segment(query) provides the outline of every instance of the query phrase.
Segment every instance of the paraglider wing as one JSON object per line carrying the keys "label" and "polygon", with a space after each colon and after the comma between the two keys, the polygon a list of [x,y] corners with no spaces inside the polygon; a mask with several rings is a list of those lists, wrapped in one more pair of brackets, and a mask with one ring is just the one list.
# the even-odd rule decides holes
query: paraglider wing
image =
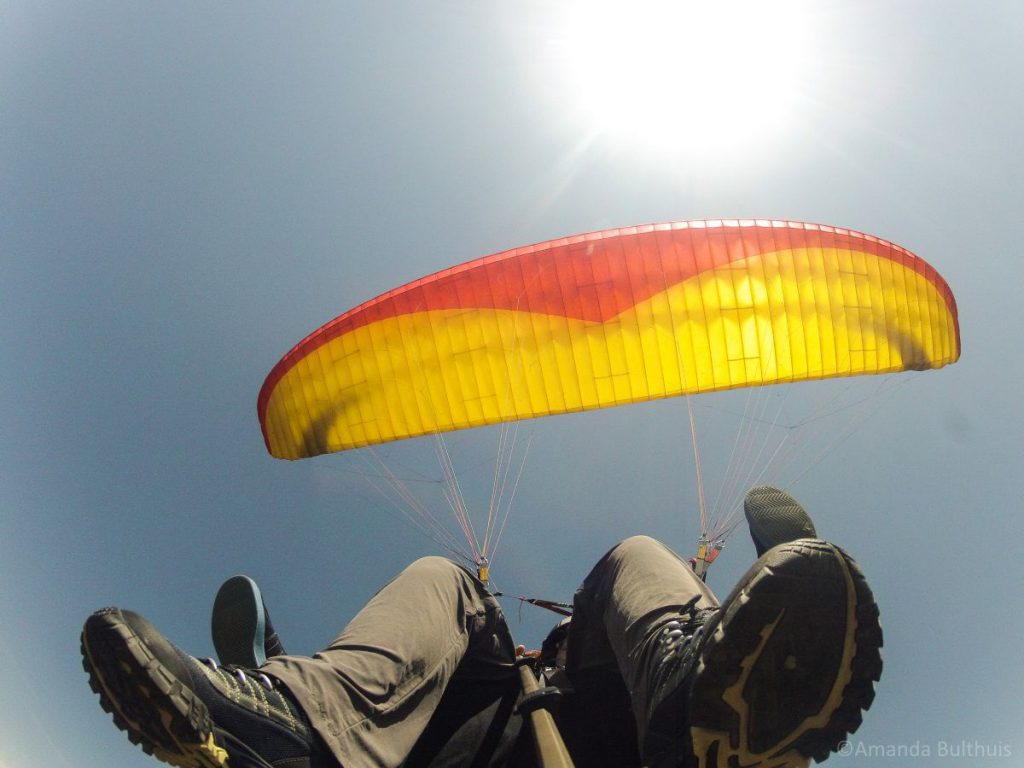
{"label": "paraglider wing", "polygon": [[960,349],[956,304],[947,284],[931,266],[902,247],[862,233],[807,223],[721,220],[671,223],[605,231],[555,240],[482,258],[409,283],[348,311],[304,339],[273,368],[259,395],[258,412],[268,450],[275,457],[293,459],[422,435],[495,423],[752,385],[940,367],[958,359]]}

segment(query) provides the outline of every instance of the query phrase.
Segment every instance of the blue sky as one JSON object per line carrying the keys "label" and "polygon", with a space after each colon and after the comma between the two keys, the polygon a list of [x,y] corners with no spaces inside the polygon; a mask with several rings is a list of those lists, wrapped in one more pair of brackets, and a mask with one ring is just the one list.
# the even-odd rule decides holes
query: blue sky
{"label": "blue sky", "polygon": [[[960,302],[962,362],[894,389],[859,429],[793,487],[820,527],[861,561],[882,605],[887,669],[855,745],[927,745],[915,766],[959,764],[939,751],[968,741],[1011,753],[971,764],[1014,765],[1023,755],[1019,586],[1023,584],[1020,449],[1024,418],[1019,402],[1024,162],[1018,143],[1024,112],[1024,13],[1016,2],[794,3],[799,35],[778,46],[801,54],[793,68],[774,73],[781,113],[738,112],[726,132],[699,110],[659,113],[651,102],[701,90],[689,80],[697,64],[625,55],[649,66],[609,85],[579,79],[599,67],[576,35],[587,23],[578,6],[546,3],[56,3],[0,2],[0,468],[0,648],[0,768],[46,765],[122,768],[155,764],[118,732],[89,689],[78,656],[78,632],[88,613],[109,603],[140,610],[185,649],[209,655],[208,610],[219,582],[238,571],[259,578],[289,650],[309,653],[328,641],[374,591],[411,559],[439,549],[388,512],[348,455],[282,463],[265,454],[255,413],[256,394],[270,368],[300,338],[351,306],[408,280],[478,256],[567,234],[648,222],[714,217],[795,218],[865,230],[910,248],[942,272]],[[688,552],[698,531],[685,405],[667,402],[532,423],[530,452],[494,573],[504,591],[566,600],[597,556],[625,535],[646,532]],[[490,471],[478,460],[496,437],[484,431],[451,439],[470,503],[485,503]],[[748,540],[737,534],[711,572],[711,586],[724,595],[754,555]],[[509,602],[513,631],[527,645],[537,645],[552,618]],[[711,412],[698,407],[709,476],[728,442]],[[736,51],[724,43],[704,70],[707,77],[735,64]],[[835,764],[892,765],[892,757],[836,757]],[[756,97],[733,81],[736,103]]]}

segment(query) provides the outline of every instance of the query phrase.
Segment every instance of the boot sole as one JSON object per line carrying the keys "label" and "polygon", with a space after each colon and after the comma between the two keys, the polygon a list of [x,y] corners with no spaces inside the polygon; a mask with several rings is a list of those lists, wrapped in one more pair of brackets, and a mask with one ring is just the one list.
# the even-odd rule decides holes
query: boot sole
{"label": "boot sole", "polygon": [[861,724],[862,714],[874,700],[874,682],[880,678],[882,635],[875,602],[860,568],[839,548],[818,540],[802,540],[770,550],[753,568],[761,571],[741,581],[739,592],[723,604],[729,606],[706,646],[690,697],[690,743],[698,768],[804,768],[812,758],[822,762]]}
{"label": "boot sole", "polygon": [[816,538],[815,528],[809,516],[800,504],[788,494],[778,489],[766,487],[751,489],[744,501],[744,510],[750,533],[759,555],[778,545],[799,539]]}
{"label": "boot sole", "polygon": [[148,754],[177,768],[225,768],[228,764],[228,752],[217,744],[207,706],[160,662],[115,609],[95,614],[88,619],[81,636],[83,663],[93,691],[99,695],[102,708],[113,716],[114,723]]}
{"label": "boot sole", "polygon": [[225,582],[218,591],[214,603],[211,622],[211,634],[216,651],[222,664],[233,664],[254,670],[266,663],[265,646],[265,615],[261,593],[253,580],[245,576],[235,576]]}

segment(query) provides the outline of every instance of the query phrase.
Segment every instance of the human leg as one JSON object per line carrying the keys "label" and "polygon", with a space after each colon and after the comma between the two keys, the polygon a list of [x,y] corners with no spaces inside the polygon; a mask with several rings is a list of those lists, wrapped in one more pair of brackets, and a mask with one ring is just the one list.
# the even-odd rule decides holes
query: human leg
{"label": "human leg", "polygon": [[312,657],[282,656],[271,658],[260,670],[285,684],[293,693],[317,731],[346,766],[399,764],[421,735],[452,677],[458,676],[489,680],[514,675],[514,645],[498,603],[469,572],[444,558],[430,557],[417,560],[375,595],[329,646]]}
{"label": "human leg", "polygon": [[[456,677],[491,679],[514,675],[514,645],[496,601],[470,573],[442,558],[426,558],[413,564],[379,592],[329,647],[312,658],[278,655],[257,671],[212,669],[175,648],[144,620],[114,609],[89,618],[82,639],[86,668],[102,702],[133,741],[172,764],[188,768],[209,768],[237,760],[243,746],[256,751],[271,765],[280,755],[312,768],[342,764],[346,767],[399,765],[420,736],[449,682]],[[280,749],[267,741],[267,734],[284,722],[284,745]],[[273,711],[289,713],[270,719],[260,706],[270,700],[284,702]]]}
{"label": "human leg", "polygon": [[[651,632],[694,611],[705,611],[719,607],[718,599],[682,558],[662,543],[648,536],[633,536],[616,545],[598,561],[575,595],[567,658],[567,672],[573,677],[590,668],[616,665],[632,697],[634,711],[640,713],[646,710],[647,687],[644,683]],[[646,725],[638,714],[638,729],[642,737]]]}
{"label": "human leg", "polygon": [[634,537],[617,546],[596,565],[576,597],[576,607],[584,619],[577,634],[570,633],[569,670],[581,670],[612,655],[630,692],[644,765],[726,766],[737,762],[751,768],[795,768],[808,765],[811,757],[821,760],[860,724],[861,711],[870,705],[881,669],[879,613],[859,567],[840,549],[819,540],[801,540],[775,547],[758,560],[719,608],[699,579],[666,548],[645,537]]}

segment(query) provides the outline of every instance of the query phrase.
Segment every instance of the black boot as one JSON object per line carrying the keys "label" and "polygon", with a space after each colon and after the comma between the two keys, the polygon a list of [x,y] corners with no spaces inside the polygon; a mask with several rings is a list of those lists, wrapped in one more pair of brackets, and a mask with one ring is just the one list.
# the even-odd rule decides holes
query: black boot
{"label": "black boot", "polygon": [[175,647],[139,614],[107,607],[88,618],[81,637],[84,666],[104,709],[112,714],[115,724],[128,733],[129,739],[160,760],[181,768],[278,768],[326,768],[337,764],[325,751],[301,710],[284,687],[263,674],[236,667],[219,667],[213,662],[201,662]]}
{"label": "black boot", "polygon": [[718,611],[693,611],[661,626],[651,639],[647,728],[642,747],[644,766],[801,768],[830,755],[860,724],[863,710],[869,708],[881,670],[881,632],[874,598],[858,566],[839,548],[819,540],[799,540],[773,548],[753,565]]}
{"label": "black boot", "polygon": [[215,649],[222,664],[254,668],[260,667],[271,657],[284,654],[284,649],[275,631],[258,586],[250,577],[239,575],[229,579],[222,584],[215,598],[211,620],[211,633]]}
{"label": "black boot", "polygon": [[815,526],[806,511],[791,495],[771,486],[756,486],[749,491],[744,500],[744,509],[750,532],[758,557],[777,545],[803,538],[817,538]]}

